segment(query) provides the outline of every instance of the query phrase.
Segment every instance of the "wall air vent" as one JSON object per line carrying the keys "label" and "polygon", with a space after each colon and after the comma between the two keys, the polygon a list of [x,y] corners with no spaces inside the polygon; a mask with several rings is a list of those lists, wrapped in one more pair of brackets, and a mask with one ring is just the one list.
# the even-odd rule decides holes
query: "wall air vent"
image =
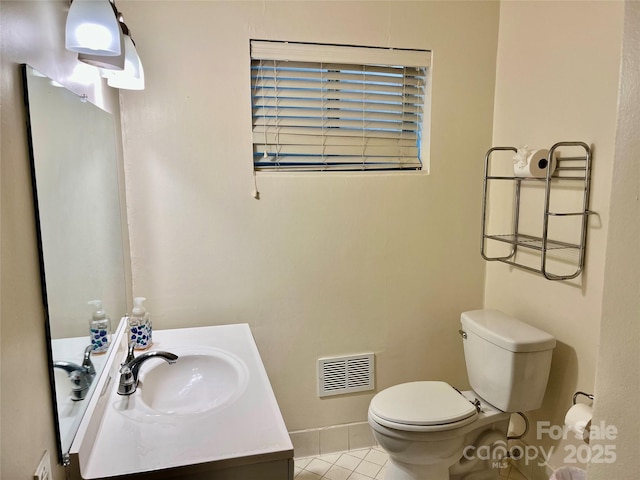
{"label": "wall air vent", "polygon": [[318,394],[320,397],[365,391],[374,389],[374,353],[363,354],[338,357],[324,358],[318,359]]}

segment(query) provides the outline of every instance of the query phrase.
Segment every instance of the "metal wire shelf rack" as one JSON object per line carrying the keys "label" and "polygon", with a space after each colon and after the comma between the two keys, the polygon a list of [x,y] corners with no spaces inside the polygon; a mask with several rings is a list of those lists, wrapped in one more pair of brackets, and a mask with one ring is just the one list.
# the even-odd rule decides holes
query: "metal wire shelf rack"
{"label": "metal wire shelf rack", "polygon": [[[554,159],[557,165],[555,170],[547,169],[545,177],[524,177],[513,175],[493,175],[491,166],[493,153],[498,152],[518,151],[515,147],[494,147],[488,150],[485,156],[483,189],[481,255],[486,261],[499,261],[526,270],[540,274],[550,280],[566,280],[578,277],[584,268],[588,221],[589,215],[594,213],[589,208],[591,165],[591,147],[583,142],[557,142],[549,150],[546,163],[551,166]],[[493,181],[514,183],[512,216],[508,232],[488,233],[488,209],[490,185]],[[531,182],[544,187],[543,215],[540,236],[521,232],[521,207],[523,187]],[[581,197],[579,201],[580,207],[573,211],[563,212],[550,210],[552,190],[557,189],[565,182],[572,185],[573,191]],[[561,221],[569,217],[578,218],[581,230],[575,236],[578,240],[569,242],[549,237],[550,221],[554,219]],[[554,257],[563,256],[565,263],[569,263],[570,271],[554,272],[551,260]],[[491,255],[487,252],[489,245],[495,243],[507,244],[511,247],[506,254]],[[539,261],[528,265],[519,259],[518,253],[524,251],[537,255]],[[584,153],[576,156],[561,156],[561,150],[566,147],[569,151]]]}

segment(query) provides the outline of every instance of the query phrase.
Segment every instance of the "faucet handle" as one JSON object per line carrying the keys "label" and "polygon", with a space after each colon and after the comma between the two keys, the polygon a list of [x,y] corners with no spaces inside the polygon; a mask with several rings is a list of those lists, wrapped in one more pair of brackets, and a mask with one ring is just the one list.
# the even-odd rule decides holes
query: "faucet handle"
{"label": "faucet handle", "polygon": [[134,341],[130,340],[128,344],[127,355],[125,359],[125,364],[129,364],[135,359],[134,352],[135,345],[136,345]]}

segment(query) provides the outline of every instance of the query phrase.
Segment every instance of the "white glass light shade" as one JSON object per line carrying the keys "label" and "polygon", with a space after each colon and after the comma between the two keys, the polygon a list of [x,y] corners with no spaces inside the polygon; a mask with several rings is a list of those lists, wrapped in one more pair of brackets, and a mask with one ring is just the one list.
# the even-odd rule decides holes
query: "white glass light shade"
{"label": "white glass light shade", "polygon": [[80,53],[78,55],[78,60],[89,65],[100,68],[110,70],[120,71],[124,70],[125,62],[125,52],[124,41],[125,35],[120,35],[121,47],[121,54],[116,56],[107,56],[90,54]]}
{"label": "white glass light shade", "polygon": [[73,0],[67,16],[66,27],[66,37],[65,46],[67,50],[90,55],[117,56],[121,54],[121,32],[118,21],[110,2],[106,0]]}
{"label": "white glass light shade", "polygon": [[124,41],[125,55],[125,63],[123,71],[104,71],[109,86],[116,88],[134,90],[144,90],[144,70],[134,44],[130,37],[125,35]]}

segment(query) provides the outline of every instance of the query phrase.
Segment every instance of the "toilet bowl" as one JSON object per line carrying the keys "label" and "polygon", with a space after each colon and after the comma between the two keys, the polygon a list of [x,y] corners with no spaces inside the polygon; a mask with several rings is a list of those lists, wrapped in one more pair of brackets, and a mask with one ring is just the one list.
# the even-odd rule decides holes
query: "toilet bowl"
{"label": "toilet bowl", "polygon": [[[369,408],[368,420],[378,444],[389,454],[390,460],[385,478],[395,480],[412,480],[416,479],[439,480],[450,479],[450,467],[461,462],[460,472],[468,475],[479,462],[476,456],[477,449],[484,445],[489,446],[499,441],[505,442],[510,414],[499,410],[477,397],[473,391],[459,392],[444,382],[424,381],[401,384],[385,390],[373,399]],[[486,432],[492,432],[490,436],[484,435],[485,444],[477,445],[476,441]],[[480,411],[473,404],[477,399]],[[501,458],[495,454],[496,462]]]}
{"label": "toilet bowl", "polygon": [[465,357],[472,390],[461,392],[443,381],[417,381],[392,386],[376,394],[370,402],[368,420],[378,444],[390,455],[385,480],[478,480],[499,479],[500,460],[506,453],[506,436],[511,412],[539,409],[546,386],[555,339],[548,334],[495,310],[476,310],[462,314],[462,320]]}

